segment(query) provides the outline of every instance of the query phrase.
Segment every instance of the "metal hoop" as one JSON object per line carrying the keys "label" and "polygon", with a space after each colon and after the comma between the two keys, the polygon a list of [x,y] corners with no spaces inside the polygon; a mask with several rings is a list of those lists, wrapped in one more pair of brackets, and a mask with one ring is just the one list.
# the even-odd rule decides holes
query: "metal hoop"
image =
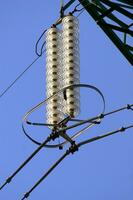
{"label": "metal hoop", "polygon": [[[57,125],[53,124],[49,124],[45,123],[44,124],[40,123],[33,123],[27,120],[28,116],[33,113],[33,112],[39,108],[48,101],[54,97],[58,94],[65,91],[66,90],[72,88],[80,87],[81,88],[86,88],[94,90],[101,96],[103,102],[103,106],[102,111],[99,116],[104,113],[105,109],[105,99],[102,93],[99,89],[94,86],[86,84],[73,84],[75,85],[70,85],[65,87],[60,90],[55,94],[46,99],[34,107],[29,111],[27,112],[23,118],[23,122],[25,121],[26,123],[30,125],[43,126],[47,126],[58,127],[58,123]],[[88,126],[82,129],[73,135],[72,134],[71,139],[75,139],[76,138],[80,135],[87,129],[98,123],[98,121],[97,120],[90,120],[90,122],[88,120],[88,123],[90,123]],[[61,129],[58,130],[60,131],[65,131],[76,127],[79,126],[85,122],[87,121],[85,120],[75,119],[72,121],[78,121],[78,122],[71,126],[66,127]],[[27,134],[24,128],[24,126],[22,123],[22,128],[26,137],[36,144],[38,145],[42,144],[41,143],[35,140]],[[57,148],[61,146],[63,146],[69,141],[65,141],[60,144],[50,145],[45,145],[45,147],[50,148]],[[101,123],[101,119],[97,117],[98,120],[100,120]],[[69,121],[71,121],[70,119]]]}

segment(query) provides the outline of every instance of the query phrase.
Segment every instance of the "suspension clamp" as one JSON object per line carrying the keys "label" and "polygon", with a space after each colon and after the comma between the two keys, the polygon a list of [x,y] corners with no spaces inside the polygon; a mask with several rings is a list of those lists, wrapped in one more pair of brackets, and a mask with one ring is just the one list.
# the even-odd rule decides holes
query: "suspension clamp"
{"label": "suspension clamp", "polygon": [[127,129],[125,127],[121,127],[119,130],[121,132],[123,132]]}
{"label": "suspension clamp", "polygon": [[133,112],[133,109],[131,105],[129,104],[127,104],[127,108],[128,110],[132,110]]}
{"label": "suspension clamp", "polygon": [[78,152],[78,145],[75,144],[75,141],[73,141],[73,143],[69,149],[68,152],[74,154],[77,150]]}
{"label": "suspension clamp", "polygon": [[52,132],[49,137],[51,137],[49,138],[53,140],[53,141],[57,138],[59,137],[58,131],[53,129]]}

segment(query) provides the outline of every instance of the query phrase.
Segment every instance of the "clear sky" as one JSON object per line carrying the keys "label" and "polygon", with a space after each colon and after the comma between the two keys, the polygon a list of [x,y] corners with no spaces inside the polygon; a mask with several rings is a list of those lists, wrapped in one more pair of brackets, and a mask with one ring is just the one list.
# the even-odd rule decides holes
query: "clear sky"
{"label": "clear sky", "polygon": [[[51,199],[66,200],[71,199],[82,200],[133,200],[133,130],[131,129],[124,133],[115,135],[97,142],[92,143],[81,148],[77,153],[67,158],[48,176],[46,180],[39,185],[33,192],[29,198],[31,200],[36,200]],[[0,13],[0,23],[1,27],[0,36],[0,91],[2,92],[25,68],[36,57],[34,49],[36,41],[46,27],[47,29],[59,16],[59,0],[28,0],[30,1],[22,0],[1,0]],[[133,80],[133,69],[128,62],[86,12],[79,16],[80,24],[80,38],[81,60],[81,83],[91,84],[99,88],[104,94],[106,101],[106,112],[110,111],[129,104],[133,104],[133,94],[132,90]],[[1,126],[0,127],[0,184],[28,157],[37,146],[33,144],[24,136],[21,128],[22,118],[27,111],[46,97],[45,90],[45,54],[15,85],[14,87],[0,99]],[[0,193],[0,200],[18,200],[22,198],[23,194],[31,188],[34,184],[44,173],[64,152],[57,149],[43,149],[14,179],[11,184],[7,185]],[[133,114],[131,111],[125,111],[113,115],[104,119],[102,124],[92,128],[85,133],[85,136],[79,138],[78,141],[96,135],[120,128],[121,126],[125,126],[133,124],[132,118]],[[98,114],[101,110],[102,102],[95,92],[88,92],[85,90],[82,95],[81,100],[81,104],[83,109],[81,114],[84,119]],[[47,129],[41,128],[28,128],[31,134],[40,140],[47,134],[51,132]],[[44,107],[32,116],[32,121],[44,121],[45,116]]]}

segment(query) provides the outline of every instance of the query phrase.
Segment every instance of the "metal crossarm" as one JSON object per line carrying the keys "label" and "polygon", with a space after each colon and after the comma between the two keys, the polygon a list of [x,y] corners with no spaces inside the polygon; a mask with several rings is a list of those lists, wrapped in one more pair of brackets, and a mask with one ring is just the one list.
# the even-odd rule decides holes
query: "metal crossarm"
{"label": "metal crossarm", "polygon": [[128,4],[133,6],[133,1],[131,0],[118,0],[119,3],[119,1],[125,4]]}
{"label": "metal crossarm", "polygon": [[[123,39],[125,36],[125,34],[127,38],[127,35],[133,37],[133,31],[129,28],[131,28],[131,24],[127,24],[127,20],[131,20],[130,21],[133,19],[133,15],[130,11],[131,7],[133,10],[133,4],[132,2],[123,0],[122,3],[117,3],[118,1],[114,3],[114,2],[102,0],[95,0],[91,1],[85,0],[79,0],[79,1],[82,5],[92,17],[100,27],[121,52],[130,63],[132,66],[133,64],[133,60],[132,47],[130,44],[126,44],[126,41],[124,40]],[[118,13],[124,16],[122,17],[124,18],[120,19],[117,17],[117,13]],[[119,34],[120,32],[124,34],[122,39],[122,37]],[[126,22],[123,22],[125,17],[127,18]],[[108,23],[108,20],[111,20],[112,24]]]}
{"label": "metal crossarm", "polygon": [[63,7],[63,11],[64,11],[73,4],[76,0],[71,0]]}

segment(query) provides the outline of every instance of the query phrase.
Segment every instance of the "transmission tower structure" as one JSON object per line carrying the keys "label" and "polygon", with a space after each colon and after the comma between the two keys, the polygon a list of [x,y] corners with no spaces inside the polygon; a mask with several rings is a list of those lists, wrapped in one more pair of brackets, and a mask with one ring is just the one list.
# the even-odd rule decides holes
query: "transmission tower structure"
{"label": "transmission tower structure", "polygon": [[[133,111],[133,104],[128,104],[125,106],[109,112],[105,114],[105,99],[103,94],[97,87],[84,83],[80,83],[80,68],[79,27],[79,19],[74,15],[76,11],[80,12],[85,9],[119,49],[131,64],[133,64],[133,58],[131,53],[132,47],[126,42],[126,38],[133,33],[130,29],[132,25],[131,22],[127,25],[121,20],[116,17],[112,12],[118,12],[131,19],[133,15],[127,10],[132,9],[133,3],[128,0],[121,0],[121,3],[101,0],[97,1],[79,0],[79,2],[71,12],[66,13],[67,8],[71,6],[76,1],[71,0],[64,6],[62,5],[60,12],[60,18],[49,28],[42,33],[45,34],[45,40],[46,52],[46,96],[48,97],[26,113],[23,119],[22,129],[27,138],[38,146],[36,150],[18,167],[12,175],[8,177],[4,183],[0,186],[0,190],[4,188],[25,166],[42,148],[58,148],[63,151],[65,146],[68,148],[65,152],[44,174],[34,185],[28,192],[26,192],[21,200],[28,198],[33,190],[65,159],[68,155],[73,154],[80,149],[81,146],[99,140],[117,133],[126,131],[128,129],[133,128],[133,124],[126,126],[120,128],[88,139],[77,142],[76,138],[82,134],[91,127],[95,125],[99,125],[103,120],[104,118],[124,110]],[[83,88],[87,88],[88,90],[92,90],[97,93],[102,100],[101,112],[98,115],[91,118],[84,119],[76,118],[80,116],[80,111],[82,108],[80,104],[80,90]],[[25,124],[32,126],[41,126],[49,128],[50,133],[43,141],[39,142],[30,136],[25,129]],[[45,105],[46,115],[46,123],[31,122],[28,117],[43,105]],[[119,25],[119,27],[113,24],[108,24],[105,18],[110,19]],[[114,32],[117,31],[122,32],[124,36],[124,41]],[[70,134],[67,130],[74,130],[74,133]],[[81,4],[84,8],[78,9]],[[79,127],[79,131],[77,131],[76,127]],[[58,139],[61,138],[61,143]],[[67,143],[70,147],[66,146]]]}
{"label": "transmission tower structure", "polygon": [[[132,66],[133,64],[133,48],[132,44],[133,38],[133,29],[132,31],[133,23],[133,11],[132,13],[133,7],[133,1],[131,0],[78,0],[79,2],[88,13],[94,20],[96,23],[104,32],[119,50]],[[63,9],[64,11],[73,4],[77,0],[70,0],[64,7]]]}

